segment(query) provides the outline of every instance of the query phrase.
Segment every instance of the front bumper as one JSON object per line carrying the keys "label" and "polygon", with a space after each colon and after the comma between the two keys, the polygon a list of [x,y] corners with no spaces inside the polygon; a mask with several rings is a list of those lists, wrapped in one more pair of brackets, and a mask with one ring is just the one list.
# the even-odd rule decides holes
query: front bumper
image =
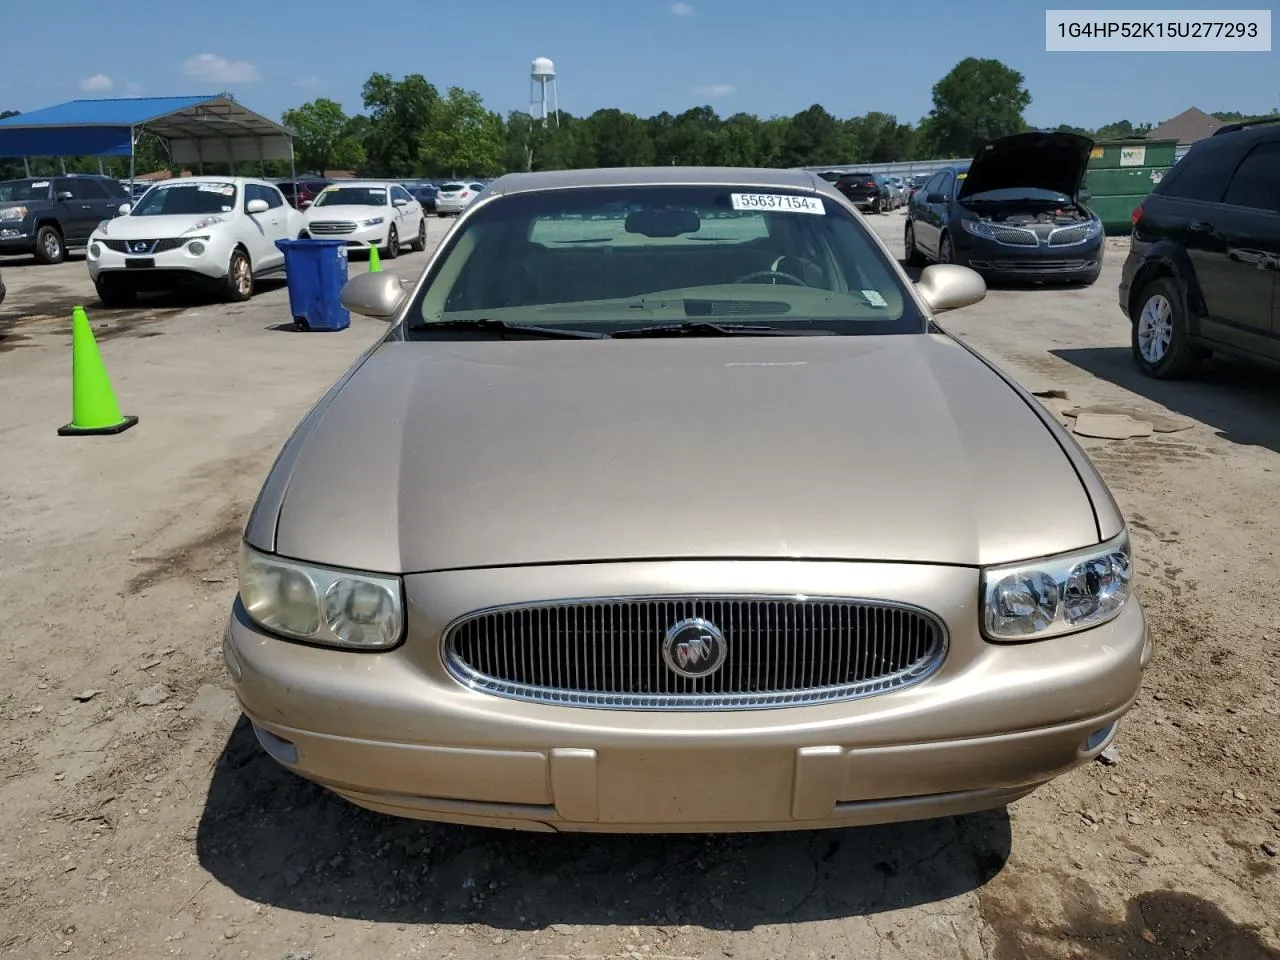
{"label": "front bumper", "polygon": [[[104,275],[131,277],[136,285],[164,287],[178,283],[193,281],[217,281],[226,277],[229,268],[232,243],[216,236],[198,240],[192,238],[180,248],[136,255],[125,253],[111,249],[102,238],[94,236],[87,245],[86,258],[90,278],[95,281]],[[194,241],[203,245],[203,252],[195,253]]]}
{"label": "front bumper", "polygon": [[[891,564],[734,563],[612,564],[431,574],[406,578],[411,639],[395,651],[373,654],[322,649],[278,640],[252,625],[237,601],[224,636],[224,654],[239,701],[268,753],[288,768],[367,808],[403,816],[528,830],[608,832],[684,832],[801,829],[888,822],[964,813],[1008,803],[1101,753],[1136,696],[1151,650],[1145,618],[1136,600],[1114,622],[1073,636],[1031,644],[997,645],[982,641],[972,620],[978,575],[972,570]],[[881,597],[926,605],[949,623],[951,653],[937,674],[914,686],[860,700],[767,710],[673,713],[593,709],[518,702],[471,691],[453,680],[443,665],[438,638],[450,619],[495,602],[532,602],[550,597],[618,595],[621,584],[638,593],[672,582],[701,584],[693,593],[722,591],[730,579],[740,592],[828,594],[840,583],[846,595]]]}
{"label": "front bumper", "polygon": [[1077,244],[1048,247],[1043,245],[1036,247],[1004,244],[958,231],[953,241],[956,262],[969,267],[989,278],[1035,281],[1076,280],[1094,277],[1100,272],[1103,254],[1103,238],[1099,237]]}
{"label": "front bumper", "polygon": [[384,219],[383,223],[370,226],[358,226],[353,232],[344,234],[326,233],[312,233],[308,225],[307,229],[308,235],[315,239],[345,241],[348,249],[369,249],[373,247],[381,248],[385,245],[389,230],[389,225]]}
{"label": "front bumper", "polygon": [[0,225],[0,255],[10,255],[29,254],[35,252],[35,229],[29,229],[20,222],[10,221]]}

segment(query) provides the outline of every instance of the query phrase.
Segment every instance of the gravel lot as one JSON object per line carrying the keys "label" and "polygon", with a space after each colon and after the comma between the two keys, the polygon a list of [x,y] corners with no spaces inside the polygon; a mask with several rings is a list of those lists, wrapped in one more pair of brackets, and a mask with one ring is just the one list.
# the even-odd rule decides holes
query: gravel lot
{"label": "gravel lot", "polygon": [[[1157,384],[1135,373],[1114,295],[1125,243],[1110,242],[1102,279],[1091,289],[993,289],[985,302],[942,321],[1033,388],[1066,390],[1056,407],[1105,404],[1146,416],[1169,412],[1195,421],[1189,429],[1130,441],[1083,440],[1133,525],[1140,585],[1158,643],[1146,690],[1117,742],[1118,763],[1090,765],[998,813],[886,828],[770,836],[606,838],[514,834],[395,821],[357,810],[280,770],[262,754],[238,717],[219,656],[220,631],[235,589],[235,549],[244,517],[277,449],[307,408],[384,327],[357,317],[344,333],[293,333],[281,286],[234,307],[159,299],[122,312],[98,308],[82,260],[51,268],[3,260],[10,298],[0,309],[0,718],[0,957],[428,958],[898,958],[1280,959],[1280,739],[1276,736],[1280,666],[1276,488],[1280,473],[1280,388],[1270,373],[1220,362],[1199,383]],[[87,306],[123,409],[142,423],[116,438],[64,439],[55,430],[70,417],[70,310]],[[902,214],[869,218],[900,252]],[[386,268],[414,275],[424,255],[408,254]],[[433,242],[447,223],[431,220]]]}

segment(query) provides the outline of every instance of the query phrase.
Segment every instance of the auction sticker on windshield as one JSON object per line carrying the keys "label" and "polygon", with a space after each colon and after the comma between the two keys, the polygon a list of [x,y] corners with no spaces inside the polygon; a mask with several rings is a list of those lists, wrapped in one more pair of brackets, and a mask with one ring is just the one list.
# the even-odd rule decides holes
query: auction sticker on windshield
{"label": "auction sticker on windshield", "polygon": [[821,198],[792,195],[732,193],[731,198],[732,209],[740,211],[759,211],[792,212],[825,215],[825,207]]}

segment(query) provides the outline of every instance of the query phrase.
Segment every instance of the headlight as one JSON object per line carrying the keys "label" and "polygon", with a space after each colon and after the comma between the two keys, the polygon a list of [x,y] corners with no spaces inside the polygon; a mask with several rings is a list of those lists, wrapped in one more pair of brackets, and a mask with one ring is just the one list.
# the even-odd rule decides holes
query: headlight
{"label": "headlight", "polygon": [[239,595],[250,618],[264,629],[297,640],[350,649],[381,650],[395,646],[402,638],[404,621],[400,578],[320,567],[286,560],[241,545]]}
{"label": "headlight", "polygon": [[202,230],[210,226],[224,222],[224,218],[219,216],[211,216],[197,222],[187,229],[184,234],[189,234],[196,231]]}
{"label": "headlight", "polygon": [[100,233],[103,235],[107,235],[110,221],[105,219],[100,221],[96,229]]}
{"label": "headlight", "polygon": [[1106,543],[1070,553],[1017,564],[986,568],[982,573],[983,629],[988,639],[998,641],[1016,641],[1054,637],[1099,625],[1117,617],[1131,593],[1131,571],[1129,537],[1127,531]]}
{"label": "headlight", "polygon": [[994,237],[986,222],[978,220],[966,220],[961,220],[962,229],[971,234],[990,239]]}
{"label": "headlight", "polygon": [[1104,232],[1102,223],[1099,219],[1095,219],[1089,222],[1086,238],[1092,238]]}
{"label": "headlight", "polygon": [[24,206],[11,206],[9,207],[0,208],[0,221],[21,220],[25,218],[29,210]]}
{"label": "headlight", "polygon": [[384,218],[380,216],[378,217],[372,218],[361,221],[361,225],[367,227],[377,226],[384,222]]}

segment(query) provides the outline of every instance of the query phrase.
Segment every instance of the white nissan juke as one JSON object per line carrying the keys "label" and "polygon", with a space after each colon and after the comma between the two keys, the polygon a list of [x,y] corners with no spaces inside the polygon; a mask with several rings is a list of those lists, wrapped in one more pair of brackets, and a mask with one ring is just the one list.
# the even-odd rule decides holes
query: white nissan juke
{"label": "white nissan juke", "polygon": [[132,206],[123,204],[120,217],[102,221],[91,235],[87,250],[88,270],[104,306],[128,305],[139,290],[172,290],[192,286],[214,287],[226,300],[241,301],[251,298],[257,278],[284,272],[284,255],[275,241],[300,237],[304,230],[303,215],[289,205],[275,185],[248,177],[181,177],[154,185]]}

